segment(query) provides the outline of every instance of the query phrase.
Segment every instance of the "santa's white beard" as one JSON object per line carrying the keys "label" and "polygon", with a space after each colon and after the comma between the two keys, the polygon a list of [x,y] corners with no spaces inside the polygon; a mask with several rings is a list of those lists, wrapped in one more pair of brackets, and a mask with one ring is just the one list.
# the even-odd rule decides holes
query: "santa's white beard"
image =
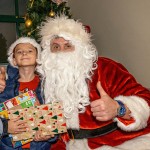
{"label": "santa's white beard", "polygon": [[86,80],[90,79],[92,70],[93,68],[93,59],[89,59],[88,57],[84,55],[82,50],[78,50],[77,52],[76,50],[72,52],[64,52],[54,53],[48,52],[45,56],[45,60],[43,63],[43,68],[45,72],[45,81],[44,86],[45,102],[48,103],[54,101],[63,101],[64,113],[64,114],[67,119],[67,127],[76,128],[78,129],[79,127],[78,113],[82,113],[85,112],[85,106],[89,105],[89,95],[88,86]]}

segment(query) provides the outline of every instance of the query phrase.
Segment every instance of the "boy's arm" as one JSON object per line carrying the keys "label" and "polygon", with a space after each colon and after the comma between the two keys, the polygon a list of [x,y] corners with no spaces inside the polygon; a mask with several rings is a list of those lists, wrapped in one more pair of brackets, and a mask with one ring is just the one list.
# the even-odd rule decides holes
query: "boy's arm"
{"label": "boy's arm", "polygon": [[60,135],[55,135],[55,136],[50,138],[48,141],[48,142],[52,143],[58,140],[59,136]]}

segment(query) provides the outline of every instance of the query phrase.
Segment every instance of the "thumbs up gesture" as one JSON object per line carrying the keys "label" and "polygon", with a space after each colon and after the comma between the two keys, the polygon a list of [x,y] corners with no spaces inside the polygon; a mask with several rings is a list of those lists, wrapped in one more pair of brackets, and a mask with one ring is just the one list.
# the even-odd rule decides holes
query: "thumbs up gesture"
{"label": "thumbs up gesture", "polygon": [[5,77],[6,79],[6,69],[4,67],[0,67],[0,93],[4,91],[6,84]]}
{"label": "thumbs up gesture", "polygon": [[119,107],[118,103],[109,96],[105,91],[101,85],[101,84],[99,81],[97,84],[97,88],[99,93],[101,97],[101,98],[96,100],[92,102],[91,103],[91,110],[93,114],[94,118],[95,116],[97,120],[102,121],[107,121],[113,119],[115,116],[116,118],[117,112],[117,108]]}

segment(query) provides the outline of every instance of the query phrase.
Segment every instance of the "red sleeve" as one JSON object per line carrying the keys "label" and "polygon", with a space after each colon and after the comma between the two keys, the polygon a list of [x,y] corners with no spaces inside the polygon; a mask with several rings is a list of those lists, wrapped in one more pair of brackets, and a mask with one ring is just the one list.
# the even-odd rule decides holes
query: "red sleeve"
{"label": "red sleeve", "polygon": [[114,61],[107,58],[99,58],[98,62],[99,78],[101,81],[101,83],[104,88],[110,97],[114,98],[121,95],[126,96],[132,96],[132,95],[140,97],[146,100],[149,106],[150,106],[150,91],[142,86],[141,84],[137,83],[136,79],[130,74],[126,68],[119,63]]}

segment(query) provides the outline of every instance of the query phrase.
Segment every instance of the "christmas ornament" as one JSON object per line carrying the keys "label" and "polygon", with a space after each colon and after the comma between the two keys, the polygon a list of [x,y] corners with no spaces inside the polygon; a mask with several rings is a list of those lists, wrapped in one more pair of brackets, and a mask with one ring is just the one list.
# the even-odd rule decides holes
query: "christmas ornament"
{"label": "christmas ornament", "polygon": [[27,35],[30,36],[31,34],[31,32],[28,32]]}
{"label": "christmas ornament", "polygon": [[32,21],[33,20],[27,19],[25,22],[26,27],[28,28],[32,26]]}
{"label": "christmas ornament", "polygon": [[55,13],[52,9],[49,14],[50,17],[54,17],[55,15]]}
{"label": "christmas ornament", "polygon": [[67,2],[67,0],[51,0],[58,5],[59,5],[64,2]]}

